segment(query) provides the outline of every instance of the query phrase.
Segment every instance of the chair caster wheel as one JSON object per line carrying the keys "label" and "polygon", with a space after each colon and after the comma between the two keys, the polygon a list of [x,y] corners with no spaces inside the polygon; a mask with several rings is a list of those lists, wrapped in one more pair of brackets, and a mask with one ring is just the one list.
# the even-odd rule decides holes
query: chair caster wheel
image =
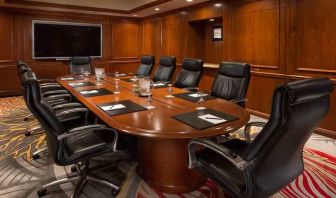
{"label": "chair caster wheel", "polygon": [[40,191],[39,189],[37,193],[38,197],[42,197],[46,195],[47,193],[47,189],[40,189]]}
{"label": "chair caster wheel", "polygon": [[31,132],[26,132],[25,135],[27,137],[31,135]]}
{"label": "chair caster wheel", "polygon": [[77,170],[76,166],[71,166],[71,172],[73,173],[77,172]]}
{"label": "chair caster wheel", "polygon": [[113,189],[112,192],[112,196],[116,197],[120,191],[121,190],[117,190]]}
{"label": "chair caster wheel", "polygon": [[32,155],[33,160],[36,160],[40,158],[40,155],[36,154],[34,155]]}

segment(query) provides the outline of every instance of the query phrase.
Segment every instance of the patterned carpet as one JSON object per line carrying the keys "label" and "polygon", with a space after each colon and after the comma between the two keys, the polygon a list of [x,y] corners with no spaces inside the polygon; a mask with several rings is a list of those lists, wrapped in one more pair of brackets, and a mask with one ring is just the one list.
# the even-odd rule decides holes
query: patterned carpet
{"label": "patterned carpet", "polygon": [[[21,97],[14,97],[12,98],[0,98],[0,197],[8,198],[15,197],[36,197],[36,192],[39,187],[49,181],[63,176],[70,173],[69,167],[60,167],[52,163],[46,154],[42,154],[40,159],[36,160],[32,160],[31,153],[44,146],[45,136],[41,130],[29,137],[23,136],[27,128],[37,126],[38,124],[35,119],[31,119],[26,122],[22,120],[29,113],[25,106]],[[327,138],[317,135],[313,135],[305,147],[304,154],[305,169],[303,174],[283,190],[272,197],[336,197],[336,141],[332,139]],[[167,194],[156,191],[148,186],[135,172],[136,163],[122,160],[123,153],[118,153],[102,156],[93,160],[94,165],[108,164],[112,167],[99,175],[121,185],[122,190],[117,197],[124,198],[225,198],[223,191],[213,182],[209,180],[197,191],[186,194],[177,195]],[[82,197],[112,197],[109,189],[106,189],[93,183],[88,183],[85,187]],[[70,197],[74,187],[75,183],[70,183],[50,190],[53,192],[44,197]],[[255,121],[261,119],[253,116],[251,120]],[[235,136],[240,136],[242,131],[240,130]]]}

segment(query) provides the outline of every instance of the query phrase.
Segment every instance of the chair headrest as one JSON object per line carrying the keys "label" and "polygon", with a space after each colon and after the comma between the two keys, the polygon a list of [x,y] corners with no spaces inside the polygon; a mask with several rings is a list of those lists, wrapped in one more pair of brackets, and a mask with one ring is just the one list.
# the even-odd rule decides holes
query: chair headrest
{"label": "chair headrest", "polygon": [[192,59],[186,58],[183,61],[182,68],[186,70],[193,71],[202,71],[203,69],[203,60],[196,59]]}
{"label": "chair headrest", "polygon": [[227,76],[238,77],[245,77],[250,71],[250,65],[246,63],[230,62],[222,62],[220,65],[219,70],[219,74]]}
{"label": "chair headrest", "polygon": [[308,79],[291,82],[286,85],[284,85],[284,89],[289,93],[290,101],[290,103],[294,104],[311,101],[328,95],[333,91],[334,87],[334,85],[332,81],[327,78],[316,78],[314,79]]}
{"label": "chair headrest", "polygon": [[76,57],[71,57],[71,63],[74,65],[78,65],[89,64],[90,62],[90,57],[82,57],[78,56]]}
{"label": "chair headrest", "polygon": [[154,65],[155,57],[150,55],[144,55],[146,56],[142,56],[141,61],[142,64],[151,65],[151,64]]}
{"label": "chair headrest", "polygon": [[175,66],[176,64],[176,58],[172,56],[162,56],[164,57],[160,57],[160,66],[168,67]]}

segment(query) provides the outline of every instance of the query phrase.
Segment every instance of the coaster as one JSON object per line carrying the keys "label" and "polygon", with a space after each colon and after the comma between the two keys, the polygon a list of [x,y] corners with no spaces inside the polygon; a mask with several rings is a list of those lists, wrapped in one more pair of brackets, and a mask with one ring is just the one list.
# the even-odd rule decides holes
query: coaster
{"label": "coaster", "polygon": [[194,128],[201,130],[208,128],[225,123],[236,120],[239,118],[235,116],[234,116],[221,112],[210,109],[204,109],[206,110],[201,110],[182,114],[173,116],[173,118],[182,122]]}

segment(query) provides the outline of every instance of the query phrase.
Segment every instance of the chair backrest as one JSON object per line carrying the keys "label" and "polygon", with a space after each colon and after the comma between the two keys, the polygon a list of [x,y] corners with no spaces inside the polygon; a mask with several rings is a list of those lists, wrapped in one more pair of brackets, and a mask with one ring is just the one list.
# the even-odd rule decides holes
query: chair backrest
{"label": "chair backrest", "polygon": [[31,112],[37,119],[46,133],[48,149],[50,156],[54,159],[56,164],[62,164],[64,161],[63,150],[64,142],[57,140],[57,136],[64,133],[63,127],[57,118],[55,112],[41,96],[39,84],[34,73],[29,71],[22,75],[22,80],[24,88],[24,97],[28,107]]}
{"label": "chair backrest", "polygon": [[155,63],[155,57],[150,55],[144,55],[146,56],[142,56],[141,61],[141,63],[136,73],[137,76],[143,76],[141,77],[148,76],[151,74],[153,67]]}
{"label": "chair backrest", "polygon": [[239,98],[244,99],[246,96],[250,80],[250,65],[245,63],[227,62],[222,62],[219,67],[218,73],[214,81],[212,86],[211,93],[214,96],[228,100]]}
{"label": "chair backrest", "polygon": [[172,77],[176,67],[176,58],[171,56],[163,56],[165,57],[160,57],[159,65],[158,68],[155,73],[153,79],[153,81],[157,82],[158,81],[171,81]]}
{"label": "chair backrest", "polygon": [[182,68],[176,79],[175,84],[176,87],[180,88],[193,87],[197,87],[203,73],[203,61],[201,60],[195,59],[191,59],[185,58],[187,59],[184,59],[182,64]]}
{"label": "chair backrest", "polygon": [[94,72],[91,66],[91,62],[90,57],[86,57],[74,56],[76,57],[71,57],[70,62],[69,68],[70,70],[70,74],[81,74],[81,70],[87,71],[93,74]]}
{"label": "chair backrest", "polygon": [[29,70],[30,70],[30,69],[27,63],[23,61],[19,60],[17,63],[17,74],[19,78],[20,79],[21,79],[21,75],[25,72]]}
{"label": "chair backrest", "polygon": [[264,197],[269,196],[277,192],[287,185],[303,172],[303,148],[308,139],[329,111],[330,105],[330,94],[333,89],[333,83],[328,79],[309,79],[289,83],[277,88],[273,96],[273,103],[271,115],[269,121],[263,129],[245,151],[243,158],[247,160],[253,160],[254,164],[252,168],[256,197]]}

